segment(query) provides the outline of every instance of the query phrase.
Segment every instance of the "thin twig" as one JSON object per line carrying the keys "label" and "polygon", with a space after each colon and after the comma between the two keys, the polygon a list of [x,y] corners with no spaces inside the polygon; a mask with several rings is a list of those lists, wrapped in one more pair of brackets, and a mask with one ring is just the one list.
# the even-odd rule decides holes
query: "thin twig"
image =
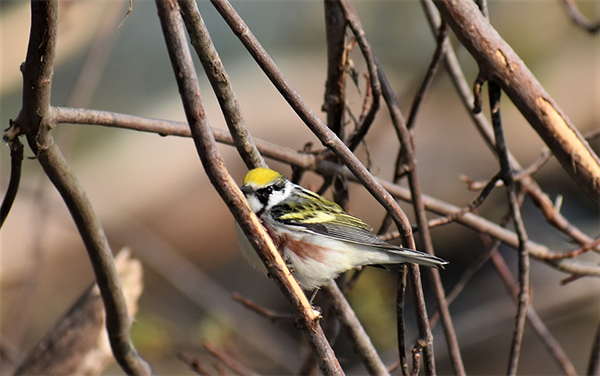
{"label": "thin twig", "polygon": [[244,297],[238,293],[233,293],[232,295],[233,299],[237,301],[247,308],[269,319],[271,322],[276,323],[283,320],[294,320],[294,315],[287,313],[279,313],[267,308],[260,305],[256,303],[251,300]]}
{"label": "thin twig", "polygon": [[331,280],[322,287],[322,291],[326,293],[332,303],[332,307],[346,334],[351,340],[354,345],[354,349],[365,366],[370,375],[389,375],[386,367],[380,358],[370,339],[343,295],[339,288],[334,281]]}
{"label": "thin twig", "polygon": [[[402,146],[402,151],[405,156],[404,160],[408,163],[408,176],[411,195],[419,229],[419,236],[424,251],[433,255],[433,247],[427,221],[423,199],[416,170],[416,162],[412,138],[400,111],[397,99],[382,69],[378,69],[383,95]],[[456,374],[461,375],[466,374],[454,328],[444,295],[444,291],[438,269],[428,268],[427,272],[432,285],[437,304],[442,316],[445,337],[452,364]],[[419,311],[419,327],[421,340],[425,340],[431,333],[426,312]],[[433,343],[425,347],[425,356],[424,363],[430,373],[435,373],[435,366],[433,362],[433,354],[428,354],[432,349]],[[409,271],[413,271],[410,276],[415,284],[418,271],[417,265],[409,265]],[[414,305],[420,308],[421,300],[418,291],[413,295],[418,301]],[[419,289],[416,283],[415,288]]]}
{"label": "thin twig", "polygon": [[237,374],[247,376],[255,376],[258,374],[253,371],[249,369],[224,351],[215,346],[211,342],[205,341],[204,346],[214,357],[218,359]]}
{"label": "thin twig", "polygon": [[351,2],[347,0],[339,0],[338,4],[343,13],[350,28],[355,36],[366,64],[369,73],[368,82],[371,92],[370,91],[371,102],[368,111],[365,116],[362,116],[356,130],[350,135],[347,141],[348,149],[355,150],[357,146],[361,143],[371,126],[380,107],[381,88],[378,75],[378,67],[375,61],[370,44],[366,38],[365,33],[359,18]]}
{"label": "thin twig", "polygon": [[0,208],[0,228],[2,227],[8,215],[16,197],[19,187],[21,175],[21,169],[23,157],[23,145],[17,137],[14,137],[10,139],[5,139],[8,143],[10,149],[11,163],[11,170],[9,184]]}
{"label": "thin twig", "polygon": [[576,4],[574,0],[562,0],[562,2],[566,7],[568,13],[574,23],[592,34],[600,32],[600,19],[593,22],[584,17],[581,13]]}
{"label": "thin twig", "polygon": [[484,188],[481,192],[480,195],[467,206],[462,209],[458,212],[452,215],[435,219],[436,220],[429,221],[429,227],[434,227],[447,224],[456,220],[465,214],[472,211],[478,207],[482,205],[485,200],[496,186],[496,182],[500,180],[500,172],[487,182]]}
{"label": "thin twig", "polygon": [[177,358],[183,362],[188,365],[189,369],[196,373],[200,375],[207,376],[213,376],[212,372],[206,368],[201,360],[188,354],[184,352],[177,353]]}
{"label": "thin twig", "polygon": [[446,47],[447,43],[445,43],[449,32],[449,26],[444,22],[442,22],[439,28],[437,38],[435,51],[425,76],[412,102],[407,121],[407,128],[412,129],[415,123],[416,117],[421,104],[436,75],[444,56],[444,51]]}
{"label": "thin twig", "polygon": [[500,112],[500,97],[501,93],[500,86],[490,80],[488,83],[492,121],[496,138],[496,145],[501,167],[501,175],[506,188],[511,212],[519,244],[518,248],[519,258],[518,266],[519,272],[519,284],[518,305],[507,373],[510,375],[516,375],[521,348],[527,312],[527,307],[529,303],[529,257],[526,246],[527,239],[527,234],[522,220],[519,206],[517,201],[512,172],[508,156],[508,151],[502,127],[502,122]]}
{"label": "thin twig", "polygon": [[[560,345],[552,335],[541,319],[532,305],[528,305],[527,312],[527,318],[530,324],[561,367],[568,376],[576,376],[577,373],[573,365]],[[515,301],[518,299],[519,289],[512,276],[512,274],[505,262],[500,253],[496,250],[491,255],[491,259],[496,269],[500,275],[511,296]]]}
{"label": "thin twig", "polygon": [[600,238],[597,238],[596,240],[581,247],[577,249],[561,253],[556,253],[545,257],[546,260],[559,260],[569,258],[574,258],[579,256],[587,252],[600,246]]}

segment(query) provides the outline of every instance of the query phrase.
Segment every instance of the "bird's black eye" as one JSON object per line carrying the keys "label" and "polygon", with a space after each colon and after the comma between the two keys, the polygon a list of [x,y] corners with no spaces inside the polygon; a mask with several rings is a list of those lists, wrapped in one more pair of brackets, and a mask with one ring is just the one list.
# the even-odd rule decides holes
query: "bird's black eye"
{"label": "bird's black eye", "polygon": [[256,194],[260,202],[264,204],[265,206],[268,202],[269,197],[273,191],[273,188],[270,186],[256,190]]}

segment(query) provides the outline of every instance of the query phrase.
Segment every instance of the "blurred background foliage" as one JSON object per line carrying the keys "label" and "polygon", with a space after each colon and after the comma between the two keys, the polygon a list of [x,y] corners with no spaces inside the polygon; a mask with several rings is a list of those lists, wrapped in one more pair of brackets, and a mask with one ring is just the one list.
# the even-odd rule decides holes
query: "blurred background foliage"
{"label": "blurred background foliage", "polygon": [[[239,255],[231,215],[207,180],[191,140],[94,126],[59,125],[53,134],[101,218],[114,251],[128,245],[145,264],[145,287],[133,332],[135,345],[159,374],[192,374],[174,355],[181,350],[208,358],[201,344],[207,340],[244,359],[262,374],[284,374],[295,370],[300,363],[301,338],[291,322],[272,324],[235,304],[230,295],[234,291],[269,308],[286,312],[286,305],[273,283],[251,270]],[[127,10],[127,1],[65,1],[61,1],[60,30],[51,102],[55,106],[81,107],[181,121],[185,119],[153,2],[133,1],[133,11],[117,30]],[[94,278],[85,251],[65,206],[35,160],[25,160],[20,193],[0,236],[1,330],[3,339],[25,354]],[[572,24],[559,0],[547,1],[489,1],[491,23],[531,69],[541,83],[584,135],[600,126],[600,45],[597,38]],[[442,71],[436,79],[419,114],[414,132],[423,192],[461,207],[477,196],[459,180],[461,173],[477,180],[489,180],[498,170],[497,162],[478,135],[449,80]],[[319,1],[241,1],[231,3],[314,111],[321,114],[326,73],[323,3]],[[320,145],[276,91],[207,0],[197,2],[230,78],[253,136],[297,150],[310,141],[317,150]],[[354,1],[368,38],[398,96],[403,110],[407,111],[436,46],[418,1],[401,1]],[[496,374],[505,372],[515,308],[492,267],[484,266],[450,308],[468,374]],[[581,373],[585,370],[600,312],[598,279],[584,278],[561,287],[560,280],[567,276],[532,260],[533,304]],[[24,60],[30,25],[29,2],[4,0],[0,4],[0,123],[5,128],[19,114],[21,97],[19,64]],[[369,268],[348,298],[386,361],[395,357],[395,273]],[[551,198],[563,195],[563,215],[593,238],[599,231],[598,211],[573,184],[556,161],[551,159],[534,177]],[[455,223],[432,230],[436,253],[452,262],[442,276],[447,291],[484,247],[477,234]],[[382,110],[358,154],[365,160],[368,149],[377,177],[391,179],[398,144],[386,110]],[[544,144],[507,99],[502,104],[508,146],[524,167],[539,158]],[[561,372],[533,332],[526,330],[519,374],[555,374]],[[553,230],[527,198],[524,204],[524,218],[530,238],[556,251],[576,248]],[[377,228],[385,211],[359,186],[351,186],[351,212]],[[198,69],[208,116],[213,127],[226,128],[218,106],[199,64]],[[504,191],[498,188],[478,211],[496,223],[506,212]],[[363,373],[342,334],[335,348],[348,373]],[[246,170],[232,147],[220,147],[233,178],[240,181]],[[451,373],[441,329],[434,329],[439,374]],[[478,69],[469,54],[454,42],[467,77],[472,82]],[[0,185],[4,191],[9,177],[9,148],[0,148]],[[593,20],[600,15],[599,1],[576,1],[583,13]],[[361,97],[353,88],[347,99],[354,113],[360,113]],[[500,248],[512,268],[516,268],[516,251]],[[308,173],[302,185],[318,187],[321,180]],[[351,56],[361,75],[366,71],[358,53]],[[109,41],[100,55],[93,46],[103,38]],[[269,161],[271,166],[290,176],[288,166]],[[410,316],[407,334],[409,341],[417,334]],[[265,329],[262,336],[251,335],[253,327]],[[597,263],[597,255],[587,254],[584,259]],[[277,363],[266,352],[282,355]],[[105,374],[122,373],[115,365]]]}

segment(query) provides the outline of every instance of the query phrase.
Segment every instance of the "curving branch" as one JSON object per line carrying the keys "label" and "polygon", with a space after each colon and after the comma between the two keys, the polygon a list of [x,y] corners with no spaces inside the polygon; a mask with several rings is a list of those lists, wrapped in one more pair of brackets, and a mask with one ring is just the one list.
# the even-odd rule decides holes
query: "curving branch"
{"label": "curving branch", "polygon": [[11,170],[9,184],[0,208],[0,228],[2,227],[8,215],[16,197],[20,183],[22,162],[23,158],[23,145],[17,137],[7,140],[10,148],[11,162]]}
{"label": "curving branch", "polygon": [[573,22],[580,27],[592,34],[598,33],[600,30],[600,18],[594,21],[590,21],[585,17],[581,13],[576,4],[574,0],[562,0],[562,2],[566,7],[566,9]]}
{"label": "curving branch", "polygon": [[[298,115],[321,142],[326,147],[332,150],[337,156],[392,216],[398,227],[404,233],[412,233],[410,223],[402,210],[390,194],[386,192],[360,161],[332,131],[322,122],[298,94],[259,42],[254,36],[248,27],[228,1],[224,0],[211,0],[211,2],[228,24],[234,33],[246,48],[280,93]],[[414,249],[414,240],[404,245]]]}
{"label": "curving branch", "polygon": [[481,13],[476,4],[469,0],[436,0],[434,2],[442,17],[448,24],[479,65],[480,73],[486,80],[497,82],[519,110],[544,141],[565,170],[595,205],[600,205],[600,160],[566,115],[543,88],[518,56],[489,23]]}
{"label": "curving branch", "polygon": [[[434,254],[432,241],[427,221],[423,199],[416,169],[416,160],[412,137],[401,114],[398,101],[383,71],[379,69],[380,80],[382,84],[383,95],[389,109],[390,114],[402,146],[402,160],[406,161],[408,178],[413,205],[418,224],[420,241],[424,251],[430,254]],[[446,300],[441,278],[437,269],[428,268],[427,273],[432,284],[434,293],[442,319],[445,336],[451,360],[455,373],[459,375],[466,375],[458,342]],[[424,306],[419,328],[421,340],[426,336],[432,336],[428,318]],[[425,364],[431,373],[435,373],[435,366],[432,361],[434,355],[429,355],[427,351],[432,351],[433,343],[425,345]],[[420,281],[417,277],[420,269],[414,264],[408,264],[409,276],[413,276],[413,283],[417,286]]]}
{"label": "curving branch", "polygon": [[117,361],[126,373],[138,375],[152,375],[151,367],[140,357],[132,343],[129,332],[131,321],[123,294],[111,251],[99,220],[79,183],[64,159],[49,132],[54,126],[50,104],[51,88],[56,41],[57,37],[59,5],[58,1],[31,1],[32,18],[31,31],[26,60],[22,66],[23,80],[23,99],[21,111],[13,123],[14,131],[25,134],[30,147],[47,175],[61,195],[72,216],[87,250],[106,311],[106,325],[113,353]]}

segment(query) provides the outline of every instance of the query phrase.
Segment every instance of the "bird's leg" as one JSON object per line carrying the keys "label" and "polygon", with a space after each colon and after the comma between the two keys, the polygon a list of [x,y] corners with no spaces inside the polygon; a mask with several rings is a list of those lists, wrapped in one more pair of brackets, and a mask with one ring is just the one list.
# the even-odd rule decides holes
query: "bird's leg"
{"label": "bird's leg", "polygon": [[312,307],[312,304],[316,296],[320,289],[319,288],[315,288],[311,294],[309,301],[309,305],[310,303]]}

